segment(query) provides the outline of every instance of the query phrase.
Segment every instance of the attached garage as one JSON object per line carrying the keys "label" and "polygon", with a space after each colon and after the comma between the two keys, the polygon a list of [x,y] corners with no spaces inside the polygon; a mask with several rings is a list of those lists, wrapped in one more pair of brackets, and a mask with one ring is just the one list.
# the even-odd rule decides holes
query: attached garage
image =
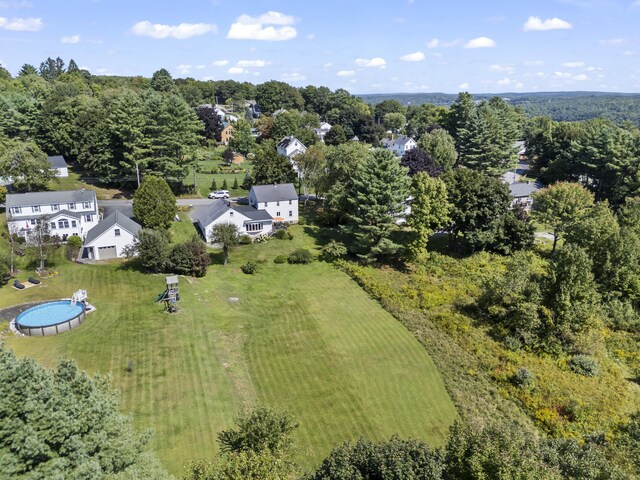
{"label": "attached garage", "polygon": [[117,258],[117,253],[116,246],[114,245],[112,246],[108,246],[98,247],[98,254],[97,259],[101,260]]}

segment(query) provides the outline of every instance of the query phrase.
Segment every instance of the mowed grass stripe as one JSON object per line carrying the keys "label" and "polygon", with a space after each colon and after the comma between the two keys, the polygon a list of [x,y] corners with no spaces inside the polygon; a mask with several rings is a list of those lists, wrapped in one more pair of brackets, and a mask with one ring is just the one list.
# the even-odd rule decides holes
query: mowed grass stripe
{"label": "mowed grass stripe", "polygon": [[[156,430],[151,445],[170,472],[181,475],[184,462],[192,458],[212,457],[217,451],[217,432],[230,426],[240,409],[256,401],[289,409],[300,423],[295,460],[307,468],[316,465],[336,443],[365,436],[377,441],[395,434],[439,444],[456,414],[433,363],[415,339],[349,278],[328,265],[317,262],[308,266],[276,265],[271,262],[277,254],[286,254],[296,248],[312,246],[312,239],[303,232],[306,227],[294,227],[294,241],[277,241],[242,247],[232,254],[230,266],[213,266],[205,279],[180,279],[181,313],[166,315],[154,299],[164,288],[164,275],[144,275],[116,264],[80,265],[61,261],[57,267],[61,275],[23,293],[3,287],[0,297],[0,308],[28,301],[69,297],[77,288],[86,288],[97,311],[90,314],[82,327],[52,338],[8,338],[8,344],[20,355],[33,356],[46,365],[54,366],[62,355],[76,360],[81,368],[92,373],[111,374],[122,395],[122,410],[131,413],[137,426]],[[243,275],[238,266],[250,259],[265,259],[257,275]],[[134,360],[133,372],[127,372],[128,360]]]}

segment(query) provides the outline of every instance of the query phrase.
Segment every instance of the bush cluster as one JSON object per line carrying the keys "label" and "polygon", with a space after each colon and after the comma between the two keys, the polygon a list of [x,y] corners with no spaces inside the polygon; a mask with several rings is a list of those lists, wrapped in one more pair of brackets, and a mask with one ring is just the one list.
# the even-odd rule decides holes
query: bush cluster
{"label": "bush cluster", "polygon": [[282,264],[287,263],[288,257],[285,255],[279,255],[274,258],[274,263],[278,264]]}
{"label": "bush cluster", "polygon": [[293,235],[286,229],[280,229],[276,231],[275,236],[277,239],[282,240],[293,240]]}
{"label": "bush cluster", "polygon": [[242,272],[249,275],[252,274],[256,273],[257,269],[258,269],[258,265],[256,262],[248,261],[248,262],[244,264],[240,267]]}
{"label": "bush cluster", "polygon": [[289,255],[287,259],[288,263],[293,264],[308,264],[312,262],[314,258],[312,253],[306,249],[297,249]]}
{"label": "bush cluster", "polygon": [[596,377],[599,373],[599,367],[597,362],[594,358],[587,355],[581,354],[577,354],[572,357],[568,362],[569,366],[575,373],[589,377]]}

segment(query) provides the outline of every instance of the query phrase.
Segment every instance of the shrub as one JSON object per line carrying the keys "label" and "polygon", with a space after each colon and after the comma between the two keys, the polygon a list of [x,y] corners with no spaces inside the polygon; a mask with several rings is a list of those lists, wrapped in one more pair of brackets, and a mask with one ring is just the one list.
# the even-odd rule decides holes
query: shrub
{"label": "shrub", "polygon": [[245,234],[241,236],[240,235],[239,242],[240,244],[247,245],[252,243],[252,240],[250,236],[246,234]]}
{"label": "shrub", "polygon": [[252,274],[256,273],[258,266],[256,262],[249,261],[240,267],[243,273],[248,274]]}
{"label": "shrub", "polygon": [[[217,182],[215,178],[214,178],[211,183],[210,188],[213,192],[214,191],[218,190]],[[213,171],[212,173],[214,173]]]}
{"label": "shrub", "polygon": [[512,378],[512,382],[517,386],[523,388],[532,388],[535,384],[535,375],[529,370],[525,368],[520,368]]}
{"label": "shrub", "polygon": [[287,260],[289,264],[310,264],[313,260],[313,254],[309,250],[305,249],[298,249],[290,254]]}
{"label": "shrub", "polygon": [[575,373],[589,377],[596,377],[599,373],[599,367],[597,362],[594,358],[587,355],[581,354],[577,354],[572,357],[568,362],[569,366]]}
{"label": "shrub", "polygon": [[79,249],[82,245],[82,240],[79,236],[75,235],[73,235],[67,238],[67,244],[70,248]]}
{"label": "shrub", "polygon": [[279,255],[274,258],[274,263],[278,264],[282,264],[286,263],[288,259],[286,255]]}
{"label": "shrub", "polygon": [[275,236],[276,238],[280,240],[284,240],[289,238],[289,234],[287,230],[285,229],[280,229],[276,231]]}
{"label": "shrub", "polygon": [[332,262],[342,257],[347,254],[347,249],[343,243],[332,240],[322,248],[321,256],[323,260],[328,262]]}
{"label": "shrub", "polygon": [[516,337],[511,335],[506,335],[503,341],[503,342],[506,348],[512,351],[517,351],[521,349],[522,345],[521,341]]}

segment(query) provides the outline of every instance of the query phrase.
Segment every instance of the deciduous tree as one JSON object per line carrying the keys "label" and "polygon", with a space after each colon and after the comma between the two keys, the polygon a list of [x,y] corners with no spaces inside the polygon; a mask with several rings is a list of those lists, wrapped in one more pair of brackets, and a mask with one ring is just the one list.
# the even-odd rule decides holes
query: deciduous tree
{"label": "deciduous tree", "polygon": [[409,249],[409,253],[413,259],[419,259],[426,253],[428,240],[435,230],[446,227],[449,223],[449,213],[451,206],[448,202],[446,185],[442,180],[431,177],[423,171],[413,176],[411,190],[411,212],[406,223],[413,229],[413,234]]}

